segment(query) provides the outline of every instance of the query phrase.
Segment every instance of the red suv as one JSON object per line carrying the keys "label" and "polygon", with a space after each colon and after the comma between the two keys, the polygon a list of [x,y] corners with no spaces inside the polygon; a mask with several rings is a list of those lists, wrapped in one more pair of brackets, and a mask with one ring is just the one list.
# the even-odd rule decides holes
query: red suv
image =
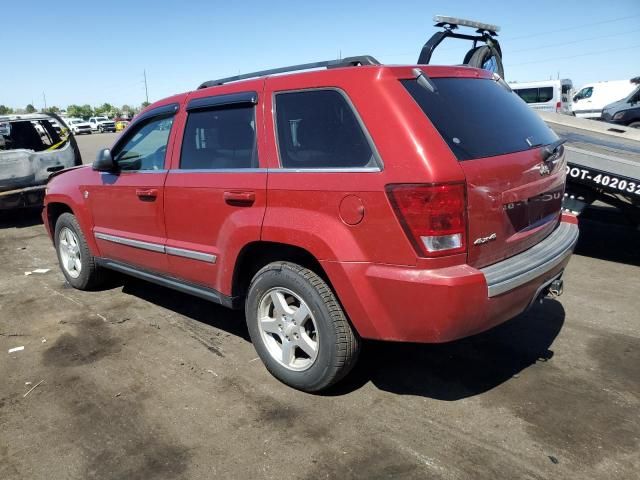
{"label": "red suv", "polygon": [[[411,342],[444,342],[479,333],[519,314],[543,294],[561,292],[562,274],[579,235],[575,217],[561,213],[566,163],[559,139],[498,76],[470,67],[382,66],[367,56],[206,82],[199,89],[156,102],[139,115],[110,149],[101,150],[94,164],[55,174],[49,182],[43,215],[67,281],[78,290],[97,287],[104,269],[112,269],[245,311],[249,332],[260,357],[276,378],[298,389],[316,392],[338,381],[355,365],[361,338]],[[328,68],[273,77],[268,74],[310,67]]]}

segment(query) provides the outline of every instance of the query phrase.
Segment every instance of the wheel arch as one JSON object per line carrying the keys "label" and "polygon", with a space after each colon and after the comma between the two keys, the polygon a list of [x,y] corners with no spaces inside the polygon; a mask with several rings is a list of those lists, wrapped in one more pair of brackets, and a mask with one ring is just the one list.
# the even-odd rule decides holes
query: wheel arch
{"label": "wheel arch", "polygon": [[245,297],[252,278],[263,266],[276,261],[286,261],[294,263],[309,269],[321,277],[334,291],[328,276],[315,256],[305,249],[301,247],[283,243],[263,241],[257,241],[245,245],[238,255],[236,260],[232,277],[232,284],[231,288],[232,296],[241,298]]}

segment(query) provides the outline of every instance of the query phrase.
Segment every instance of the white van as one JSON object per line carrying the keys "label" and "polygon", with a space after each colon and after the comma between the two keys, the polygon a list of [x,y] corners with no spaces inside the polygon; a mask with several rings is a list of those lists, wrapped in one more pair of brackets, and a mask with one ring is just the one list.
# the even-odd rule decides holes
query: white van
{"label": "white van", "polygon": [[624,98],[632,92],[637,86],[629,80],[623,80],[619,81],[609,81],[592,83],[584,85],[576,94],[573,98],[573,112],[576,117],[587,118],[600,118],[604,107],[609,104]]}
{"label": "white van", "polygon": [[559,80],[553,80],[529,82],[517,83],[511,83],[510,86],[514,92],[520,96],[530,107],[536,110],[541,110],[567,114],[571,114],[571,97],[573,86],[571,79],[563,79]]}

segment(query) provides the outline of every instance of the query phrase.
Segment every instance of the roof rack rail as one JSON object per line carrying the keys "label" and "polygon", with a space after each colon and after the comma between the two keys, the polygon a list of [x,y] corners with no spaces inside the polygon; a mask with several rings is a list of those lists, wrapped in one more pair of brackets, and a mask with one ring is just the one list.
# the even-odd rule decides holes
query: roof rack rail
{"label": "roof rack rail", "polygon": [[289,72],[299,71],[320,68],[336,68],[352,66],[367,65],[380,65],[380,61],[369,55],[362,55],[333,60],[302,64],[265,70],[238,75],[204,82],[197,88],[200,89],[236,81],[270,75]]}

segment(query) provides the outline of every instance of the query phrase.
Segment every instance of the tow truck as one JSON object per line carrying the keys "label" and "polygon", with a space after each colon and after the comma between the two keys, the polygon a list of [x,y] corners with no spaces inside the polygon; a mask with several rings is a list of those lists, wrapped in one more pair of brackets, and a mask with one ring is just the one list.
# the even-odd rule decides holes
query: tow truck
{"label": "tow truck", "polygon": [[[578,118],[564,114],[539,111],[548,126],[565,142],[564,146],[567,158],[567,183],[563,204],[565,209],[578,215],[594,202],[598,201],[616,207],[633,225],[640,226],[640,129],[622,126],[601,121]],[[500,26],[454,17],[436,15],[433,19],[440,31],[434,33],[424,45],[418,59],[418,64],[428,64],[435,50],[447,38],[466,40],[473,42],[472,48],[465,55],[462,64],[489,70],[504,80],[502,50],[497,38]],[[460,26],[476,29],[475,35],[459,33]]]}

